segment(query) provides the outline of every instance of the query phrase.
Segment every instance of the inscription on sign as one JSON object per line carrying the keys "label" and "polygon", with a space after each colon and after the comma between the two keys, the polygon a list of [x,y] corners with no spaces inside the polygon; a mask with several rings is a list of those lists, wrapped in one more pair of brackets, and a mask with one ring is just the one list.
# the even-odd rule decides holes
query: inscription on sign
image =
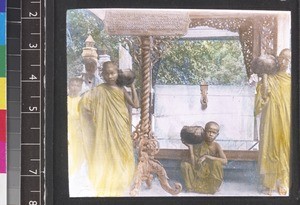
{"label": "inscription on sign", "polygon": [[135,35],[139,36],[158,35],[163,35],[174,36],[183,35],[187,32],[190,22],[189,18],[188,13],[184,12],[156,11],[128,11],[120,10],[118,11],[108,11],[106,12],[104,21],[106,32],[111,35]]}

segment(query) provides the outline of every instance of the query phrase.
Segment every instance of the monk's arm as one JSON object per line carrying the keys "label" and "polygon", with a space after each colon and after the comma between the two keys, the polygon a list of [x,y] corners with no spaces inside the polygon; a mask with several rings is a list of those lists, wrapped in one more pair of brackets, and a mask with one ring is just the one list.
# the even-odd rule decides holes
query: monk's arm
{"label": "monk's arm", "polygon": [[266,76],[264,76],[263,80],[259,82],[256,89],[255,102],[254,111],[254,115],[256,116],[261,113],[263,108],[268,101],[269,99],[269,95],[268,90],[269,90]]}
{"label": "monk's arm", "polygon": [[189,151],[190,158],[192,166],[196,165],[195,164],[195,158],[193,149],[193,145],[191,144],[189,144],[182,140],[182,143],[188,147]]}
{"label": "monk's arm", "polygon": [[261,90],[262,88],[261,92],[263,100],[266,101],[268,98],[269,94],[270,90],[269,92],[268,80],[268,76],[267,74],[263,74],[262,81],[262,85]]}
{"label": "monk's arm", "polygon": [[219,155],[219,157],[209,156],[211,155],[206,155],[206,158],[213,160],[219,161],[223,164],[226,165],[228,161],[227,160],[226,156],[223,151],[220,145],[218,144],[216,144],[217,151]]}
{"label": "monk's arm", "polygon": [[193,149],[193,145],[189,145],[188,148],[189,146],[190,158],[191,156],[191,161],[193,168],[195,165],[195,158]]}
{"label": "monk's arm", "polygon": [[124,90],[125,97],[128,104],[132,106],[134,108],[139,108],[140,105],[136,90],[134,83],[132,83],[130,87],[131,87],[132,98],[130,95],[129,97],[129,95],[125,89]]}

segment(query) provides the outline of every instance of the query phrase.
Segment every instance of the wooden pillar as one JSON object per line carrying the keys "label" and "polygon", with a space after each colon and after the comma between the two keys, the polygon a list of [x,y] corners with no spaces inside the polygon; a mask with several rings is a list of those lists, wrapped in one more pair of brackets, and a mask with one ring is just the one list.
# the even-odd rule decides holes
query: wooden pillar
{"label": "wooden pillar", "polygon": [[150,105],[151,85],[151,69],[150,48],[150,37],[148,36],[143,36],[142,38],[141,36],[142,60],[142,85],[141,106],[141,130],[144,134],[149,132],[151,128],[150,115]]}
{"label": "wooden pillar", "polygon": [[150,36],[141,36],[142,62],[142,92],[141,97],[141,120],[137,130],[135,131],[136,137],[139,141],[139,161],[135,178],[134,185],[129,195],[136,196],[138,193],[140,188],[143,181],[145,181],[148,187],[150,188],[152,183],[154,173],[158,176],[161,185],[164,190],[173,195],[176,195],[180,193],[182,189],[181,183],[175,183],[173,188],[169,185],[168,180],[167,174],[165,170],[159,161],[154,158],[159,151],[158,142],[154,136],[151,130],[150,106],[151,94],[151,52],[150,54],[151,49]]}
{"label": "wooden pillar", "polygon": [[262,19],[258,17],[255,18],[257,18],[255,22],[255,20],[253,20],[253,59],[260,56],[261,54],[261,23]]}
{"label": "wooden pillar", "polygon": [[115,35],[125,35],[140,36],[141,41],[142,67],[141,65],[142,82],[141,105],[141,120],[134,134],[134,138],[139,154],[139,161],[133,187],[130,193],[133,196],[137,195],[143,181],[150,187],[153,179],[153,174],[157,174],[161,185],[164,190],[173,195],[179,194],[182,189],[181,183],[174,183],[173,187],[170,186],[168,182],[168,178],[165,170],[159,161],[155,159],[155,156],[159,150],[158,142],[151,130],[150,106],[151,100],[151,68],[152,64],[151,59],[151,36],[177,36],[184,35],[187,31],[190,20],[187,12],[180,13],[172,11],[155,11],[157,12],[125,10],[123,11],[107,11],[105,14],[105,29],[108,34]]}

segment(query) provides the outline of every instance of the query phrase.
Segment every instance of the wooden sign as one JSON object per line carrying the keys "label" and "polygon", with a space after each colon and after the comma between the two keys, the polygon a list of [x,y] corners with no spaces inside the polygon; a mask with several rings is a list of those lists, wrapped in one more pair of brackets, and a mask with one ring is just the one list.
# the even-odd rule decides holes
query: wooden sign
{"label": "wooden sign", "polygon": [[187,12],[178,12],[163,10],[157,11],[141,10],[137,11],[129,10],[116,10],[112,11],[106,11],[104,21],[106,32],[111,35],[125,35],[148,36],[153,36],[158,35],[167,36],[178,36],[186,34],[189,26],[190,21],[189,16]]}

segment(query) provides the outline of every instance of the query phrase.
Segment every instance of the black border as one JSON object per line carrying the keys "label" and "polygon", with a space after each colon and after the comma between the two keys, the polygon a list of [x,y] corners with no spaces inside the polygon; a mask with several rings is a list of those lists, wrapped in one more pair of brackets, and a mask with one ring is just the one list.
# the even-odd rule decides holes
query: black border
{"label": "black border", "polygon": [[[46,0],[46,204],[55,205],[106,204],[104,205],[119,204],[175,204],[173,205],[182,204],[235,204],[294,205],[299,204],[300,190],[300,183],[299,176],[300,172],[299,131],[299,0],[189,0],[105,0]],[[79,8],[156,8],[209,9],[228,9],[251,10],[287,10],[292,12],[292,65],[293,69],[292,74],[292,141],[291,145],[292,151],[291,159],[292,157],[291,175],[292,187],[290,191],[290,196],[286,197],[126,197],[104,198],[68,198],[68,191],[67,150],[67,137],[67,121],[66,94],[65,96],[67,74],[66,69],[66,11],[69,9],[77,9]]]}

